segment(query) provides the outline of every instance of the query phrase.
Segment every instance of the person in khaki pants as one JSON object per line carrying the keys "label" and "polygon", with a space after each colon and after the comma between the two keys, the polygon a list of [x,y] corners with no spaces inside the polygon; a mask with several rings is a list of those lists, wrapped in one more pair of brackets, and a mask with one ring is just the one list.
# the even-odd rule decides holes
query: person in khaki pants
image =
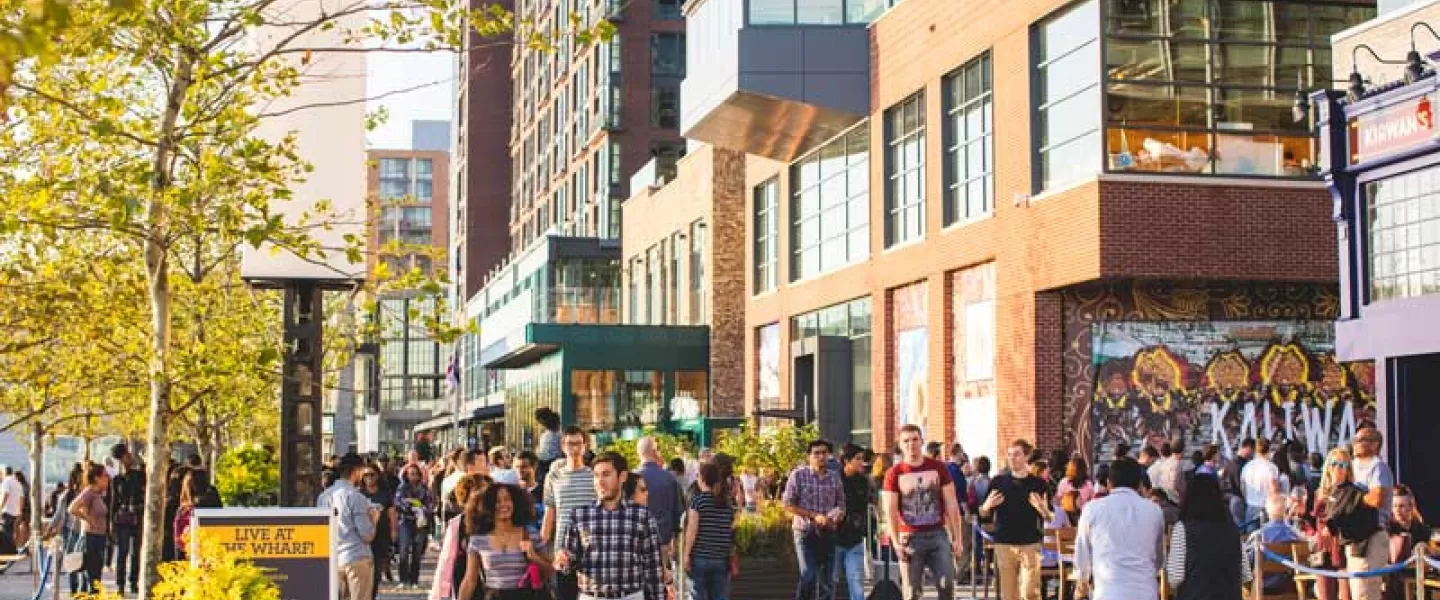
{"label": "person in khaki pants", "polygon": [[1017,439],[1007,450],[1009,472],[997,476],[991,480],[988,496],[980,507],[981,517],[995,517],[994,550],[997,563],[1001,600],[1041,600],[1041,543],[1043,539],[1042,524],[1051,520],[1052,516],[1045,500],[1045,484],[1030,474],[1029,458],[1034,446],[1022,439]]}
{"label": "person in khaki pants", "polygon": [[331,509],[337,521],[337,542],[335,550],[338,564],[339,600],[374,600],[374,559],[370,544],[375,536],[376,524],[380,515],[379,507],[371,507],[368,499],[355,487],[364,477],[365,463],[361,457],[352,453],[341,458],[337,464],[335,482],[318,497],[317,507]]}

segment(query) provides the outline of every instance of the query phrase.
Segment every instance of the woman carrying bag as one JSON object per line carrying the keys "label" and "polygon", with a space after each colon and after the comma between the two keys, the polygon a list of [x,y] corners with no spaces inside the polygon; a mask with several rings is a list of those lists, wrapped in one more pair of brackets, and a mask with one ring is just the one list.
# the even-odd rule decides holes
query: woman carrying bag
{"label": "woman carrying bag", "polygon": [[83,522],[84,547],[82,561],[84,576],[80,591],[95,592],[102,575],[108,541],[109,512],[105,500],[105,495],[109,488],[110,478],[104,466],[97,464],[91,466],[86,475],[87,486],[69,505],[67,513]]}
{"label": "woman carrying bag", "polygon": [[467,557],[465,575],[460,586],[460,599],[472,599],[483,584],[484,600],[543,600],[551,597],[542,583],[550,577],[552,570],[551,558],[539,535],[530,532],[529,527],[534,521],[534,511],[529,494],[517,486],[506,484],[495,484],[485,490],[476,522],[469,525],[471,535],[465,545]]}

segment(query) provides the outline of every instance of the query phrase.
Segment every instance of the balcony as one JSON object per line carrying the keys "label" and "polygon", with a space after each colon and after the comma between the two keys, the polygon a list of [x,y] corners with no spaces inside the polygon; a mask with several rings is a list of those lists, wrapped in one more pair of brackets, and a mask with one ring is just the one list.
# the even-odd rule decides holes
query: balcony
{"label": "balcony", "polygon": [[687,77],[682,84],[681,128],[684,136],[720,147],[789,161],[854,125],[870,113],[869,36],[867,25],[885,6],[883,0],[831,0],[822,7],[792,0],[692,0],[687,6]]}

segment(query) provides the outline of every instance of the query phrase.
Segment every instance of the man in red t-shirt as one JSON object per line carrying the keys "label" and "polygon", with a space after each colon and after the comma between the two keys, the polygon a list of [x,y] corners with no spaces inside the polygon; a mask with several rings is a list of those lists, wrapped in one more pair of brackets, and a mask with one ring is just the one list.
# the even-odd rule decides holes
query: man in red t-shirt
{"label": "man in red t-shirt", "polygon": [[882,493],[887,528],[901,563],[902,589],[906,600],[920,600],[923,596],[924,570],[928,568],[936,582],[939,600],[954,600],[955,559],[963,554],[964,540],[955,489],[945,463],[923,456],[924,439],[921,429],[914,425],[905,425],[900,430],[899,442],[903,459],[886,473]]}

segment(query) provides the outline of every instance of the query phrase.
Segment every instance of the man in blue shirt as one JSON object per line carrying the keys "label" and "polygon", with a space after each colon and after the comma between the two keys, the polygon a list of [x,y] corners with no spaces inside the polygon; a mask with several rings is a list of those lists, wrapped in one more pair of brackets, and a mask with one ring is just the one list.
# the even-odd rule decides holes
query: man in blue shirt
{"label": "man in blue shirt", "polygon": [[363,458],[351,452],[341,458],[336,467],[336,480],[317,500],[317,507],[331,509],[337,523],[336,548],[340,600],[374,600],[374,560],[370,545],[375,536],[376,524],[381,513],[355,486],[363,479],[365,468]]}
{"label": "man in blue shirt", "polygon": [[[1290,525],[1286,522],[1286,497],[1278,494],[1272,494],[1267,497],[1265,513],[1268,517],[1268,522],[1253,535],[1259,536],[1263,544],[1306,541],[1304,537]],[[1292,580],[1287,574],[1271,574],[1264,577],[1263,584],[1266,595],[1283,591]]]}
{"label": "man in blue shirt", "polygon": [[680,515],[684,512],[679,481],[667,469],[660,455],[655,437],[646,436],[637,441],[637,452],[641,463],[637,471],[643,480],[648,491],[647,507],[657,526],[658,542],[660,546],[663,564],[668,568],[672,555],[671,541],[679,529]]}

